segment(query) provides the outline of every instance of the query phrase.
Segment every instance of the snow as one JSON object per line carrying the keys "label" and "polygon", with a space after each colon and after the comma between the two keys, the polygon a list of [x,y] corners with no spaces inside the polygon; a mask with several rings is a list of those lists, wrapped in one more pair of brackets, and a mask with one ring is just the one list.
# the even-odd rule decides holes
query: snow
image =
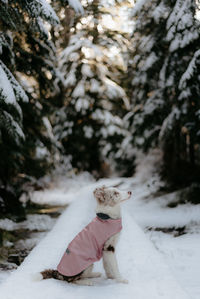
{"label": "snow", "polygon": [[189,294],[192,299],[199,299],[200,291],[200,286],[199,279],[200,275],[199,264],[198,259],[200,250],[199,231],[197,235],[193,233],[185,235],[175,238],[171,235],[165,234],[161,232],[149,232],[149,238],[163,255],[166,263],[169,265],[172,272],[174,276],[180,284],[184,287],[185,291]]}
{"label": "snow", "polygon": [[81,50],[84,55],[86,59],[95,59],[96,55],[97,57],[100,56],[101,58],[102,54],[101,55],[100,51],[96,45],[92,45],[92,44],[89,40],[85,40],[83,44],[83,48],[82,46]]}
{"label": "snow", "polygon": [[89,139],[91,139],[94,133],[94,131],[92,127],[88,126],[84,126],[83,128],[84,134],[85,137]]}
{"label": "snow", "polygon": [[155,99],[155,97],[150,97],[146,102],[146,103],[143,110],[144,110],[144,114],[146,115],[150,115],[151,113],[151,116],[154,112],[155,111],[164,106],[164,101],[161,99]]}
{"label": "snow", "polygon": [[84,13],[84,10],[80,2],[81,1],[75,0],[68,0],[69,3],[71,7],[73,7],[76,12],[82,14]]}
{"label": "snow", "polygon": [[[173,192],[155,197],[155,192],[164,185],[157,173],[162,161],[162,152],[154,149],[148,156],[137,152],[137,165],[135,177],[102,179],[96,182],[87,172],[68,178],[57,176],[51,188],[43,191],[37,191],[32,194],[32,201],[40,204],[61,205],[69,205],[57,221],[51,232],[48,233],[32,251],[19,268],[10,274],[5,275],[0,272],[0,292],[3,299],[39,298],[59,299],[70,298],[102,298],[102,291],[105,298],[165,299],[199,299],[200,289],[199,279],[200,275],[199,260],[200,240],[199,236],[200,232],[200,205],[183,204],[173,208],[168,207],[169,203],[175,202],[180,193],[179,191]],[[122,205],[122,213],[123,229],[116,250],[120,271],[123,277],[129,279],[129,285],[119,284],[112,280],[106,279],[101,260],[95,264],[95,271],[102,271],[103,277],[94,279],[94,286],[79,286],[52,279],[38,282],[32,281],[31,276],[39,271],[49,268],[55,268],[68,244],[79,231],[90,222],[95,215],[95,208],[96,204],[93,195],[94,188],[104,184],[108,186],[117,186],[122,190],[132,190],[132,198]],[[41,214],[29,220],[30,229],[42,229],[42,225],[48,225],[48,219],[40,219]],[[185,227],[186,234],[175,237],[173,230],[169,235],[160,230],[172,227],[176,228]],[[15,223],[6,221],[0,223],[1,228],[7,227],[11,230],[16,229]],[[160,228],[158,232],[153,229]]]}
{"label": "snow", "polygon": [[122,99],[126,97],[125,92],[122,88],[113,81],[105,77],[104,79],[104,83],[106,87],[106,91],[105,92],[108,97],[108,98],[112,99],[117,97],[121,97]]}
{"label": "snow", "polygon": [[[96,109],[92,114],[92,119],[101,121],[106,125],[104,126],[108,126],[108,127],[112,125],[113,124],[118,126],[122,126],[122,120],[117,116],[113,116],[109,111],[103,110],[103,111],[100,109]],[[117,127],[116,128],[117,130]]]}
{"label": "snow", "polygon": [[[142,189],[135,184],[133,188],[135,197],[134,206],[131,207],[130,202],[126,202],[130,212],[138,224],[145,230],[148,228],[156,227],[163,228],[174,227],[176,228],[186,226],[186,234],[175,238],[172,234],[167,234],[160,231],[155,231],[151,230],[146,232],[149,239],[153,243],[155,247],[162,255],[165,261],[169,266],[171,271],[175,278],[186,292],[189,294],[192,299],[199,299],[200,289],[199,279],[200,275],[199,260],[200,240],[199,236],[200,232],[200,222],[199,218],[200,210],[200,205],[195,206],[190,204],[180,205],[175,208],[171,208],[167,207],[168,202],[173,202],[177,195],[175,192],[165,195],[152,200],[150,193],[150,189],[146,184],[146,187]],[[143,202],[140,198],[144,198]]]}
{"label": "snow", "polygon": [[[10,104],[14,106],[17,111],[19,116],[21,117],[22,116],[22,112],[20,107],[15,96],[14,91],[11,80],[10,81],[7,75],[1,65],[0,66],[0,93],[3,99],[3,100],[6,104]],[[4,117],[8,118],[7,119],[7,121],[14,122],[14,118],[12,121],[11,118],[12,118],[8,113],[4,112]]]}
{"label": "snow", "polygon": [[166,18],[168,17],[169,13],[169,9],[166,5],[165,7],[165,4],[161,2],[160,4],[156,6],[154,10],[152,11],[152,15],[156,23],[159,24],[161,18],[167,19]]}
{"label": "snow", "polygon": [[59,60],[60,62],[61,67],[63,63],[63,62],[67,61],[66,60],[73,51],[77,51],[81,46],[83,41],[82,40],[78,40],[77,37],[75,38],[72,37],[70,41],[70,44],[65,48],[66,49],[62,51],[61,59]]}
{"label": "snow", "polygon": [[85,93],[84,82],[84,80],[80,80],[76,86],[72,94],[72,97],[78,98],[79,97],[84,97]]}
{"label": "snow", "polygon": [[152,37],[152,35],[150,35],[142,37],[140,41],[139,50],[143,50],[142,51],[144,50],[146,52],[150,52],[153,47],[155,44],[155,39],[156,38]]}
{"label": "snow", "polygon": [[75,104],[75,108],[77,112],[80,112],[82,110],[83,113],[85,109],[85,111],[89,108],[90,104],[89,100],[85,98],[80,98],[78,99],[77,100]]}
{"label": "snow", "polygon": [[[200,211],[200,205],[192,205],[188,204],[184,205],[180,205],[175,208],[166,207],[167,204],[173,202],[173,199],[177,197],[177,192],[172,192],[167,195],[158,197],[157,196],[156,200],[151,200],[150,195],[147,201],[143,202],[139,201],[135,202],[134,211],[134,217],[139,224],[144,228],[147,227],[151,227],[155,228],[157,227],[161,228],[172,227],[182,227],[186,225],[190,226],[193,223],[200,223],[199,217]],[[149,192],[149,188],[143,190],[144,194]],[[140,190],[137,192],[141,192]]]}
{"label": "snow", "polygon": [[[137,76],[134,77],[132,81],[133,86],[134,85],[145,84],[147,79],[147,74],[146,72],[141,74],[139,74],[141,75],[137,77]],[[144,92],[142,89],[138,95],[138,99],[142,99],[142,97],[144,93]],[[140,95],[141,92],[141,97]]]}
{"label": "snow", "polygon": [[[70,42],[68,46],[61,53],[59,61],[59,69],[62,71],[64,86],[73,88],[67,89],[66,100],[66,105],[70,105],[77,112],[83,116],[91,112],[92,108],[94,108],[91,118],[101,126],[100,132],[95,132],[87,127],[82,126],[84,135],[88,139],[101,134],[105,139],[109,135],[117,134],[121,135],[122,131],[122,120],[118,117],[112,115],[115,104],[112,100],[116,98],[124,102],[124,106],[128,109],[130,108],[129,100],[123,88],[116,82],[114,82],[123,69],[122,62],[124,62],[117,58],[121,57],[119,47],[117,47],[111,43],[111,38],[102,39],[100,45],[95,45],[92,35],[86,36],[85,28],[89,28],[93,23],[94,21],[91,16],[81,17],[80,22],[76,25],[81,27],[71,35]],[[59,126],[57,126],[58,137],[62,139],[72,134],[76,128],[75,127],[65,128],[66,129],[59,134]],[[119,44],[121,50],[125,51],[125,40],[121,41],[121,37],[117,36],[115,43]],[[92,106],[96,103],[98,108]],[[69,113],[67,112],[68,118],[70,117]],[[57,118],[58,123],[61,118]],[[120,66],[116,64],[120,62]],[[95,99],[99,101],[94,102]],[[114,78],[112,77],[115,72]],[[81,73],[82,77],[79,78]],[[95,98],[93,94],[95,93]]]}
{"label": "snow", "polygon": [[20,143],[20,139],[25,139],[24,133],[19,125],[10,114],[5,111],[2,112],[2,113],[5,124],[5,126],[9,135],[13,137],[14,137],[16,143],[18,144]]}
{"label": "snow", "polygon": [[44,159],[48,157],[50,157],[50,153],[48,149],[47,150],[47,146],[46,148],[43,143],[39,142],[38,143],[38,144],[36,148],[35,154],[35,158],[38,159]]}
{"label": "snow", "polygon": [[47,137],[48,137],[52,140],[56,139],[55,138],[53,132],[52,126],[48,118],[47,117],[43,117],[42,120],[46,130],[46,133]]}
{"label": "snow", "polygon": [[[75,192],[71,192],[71,204],[61,216],[52,230],[32,251],[19,268],[9,276],[5,282],[1,284],[0,291],[2,298],[7,299],[36,298],[38,299],[46,297],[56,299],[68,298],[102,298],[102,290],[105,298],[131,298],[144,299],[148,298],[159,299],[184,299],[189,298],[177,282],[164,260],[162,254],[158,252],[139,226],[133,219],[138,213],[139,205],[142,196],[148,195],[150,191],[146,185],[141,186],[139,182],[140,178],[136,180],[130,179],[115,178],[89,183]],[[116,252],[119,263],[119,267],[123,277],[128,277],[129,281],[128,285],[119,284],[112,280],[105,279],[105,275],[103,271],[102,261],[95,264],[95,270],[103,272],[103,277],[94,279],[94,286],[79,286],[51,279],[51,280],[36,282],[32,281],[31,275],[47,268],[55,268],[59,261],[67,245],[71,240],[94,216],[95,202],[92,192],[95,187],[103,184],[110,185],[119,184],[123,182],[122,188],[125,189],[131,186],[134,192],[131,200],[122,206],[123,226],[122,234]]]}
{"label": "snow", "polygon": [[158,58],[155,53],[156,52],[151,52],[153,53],[150,53],[146,60],[141,68],[141,71],[146,71],[155,64],[155,63],[158,59]]}
{"label": "snow", "polygon": [[173,126],[177,119],[178,120],[180,117],[180,113],[181,113],[179,109],[177,107],[173,107],[172,111],[171,112],[165,119],[163,122],[159,135],[159,138],[162,139],[166,133],[168,131],[173,129]]}
{"label": "snow", "polygon": [[[23,89],[12,74],[6,66],[0,61],[0,65],[3,70],[5,73],[9,81],[11,86],[12,86],[13,91],[17,100],[22,100],[24,102],[28,102],[28,97]],[[10,95],[11,91],[9,88],[8,93],[10,97]],[[7,84],[6,82],[5,84]]]}
{"label": "snow", "polygon": [[69,61],[78,61],[80,57],[80,55],[79,54],[75,52],[76,53],[72,52],[74,53],[69,54]]}
{"label": "snow", "polygon": [[53,220],[49,215],[43,215],[31,214],[27,216],[27,220],[17,223],[9,219],[4,219],[0,220],[0,229],[9,231],[13,231],[21,229],[37,230],[38,231],[45,230],[51,228],[54,222],[54,218]]}
{"label": "snow", "polygon": [[72,70],[67,74],[67,77],[64,82],[64,86],[67,87],[73,86],[76,82],[76,79],[75,72],[76,71]]}
{"label": "snow", "polygon": [[94,75],[93,71],[92,73],[91,67],[87,64],[83,64],[81,70],[82,74],[87,77],[92,78]]}
{"label": "snow", "polygon": [[9,104],[14,104],[16,101],[13,89],[12,90],[12,86],[8,79],[6,74],[0,64],[0,90],[1,96],[3,96],[5,102]]}
{"label": "snow", "polygon": [[134,6],[132,13],[132,16],[136,16],[146,3],[150,1],[151,0],[137,0],[135,5]]}
{"label": "snow", "polygon": [[183,48],[199,37],[198,29],[197,29],[193,19],[193,5],[190,0],[177,0],[174,9],[170,15],[167,21],[167,26],[168,32],[166,38],[166,40],[171,42],[169,49],[170,49],[171,53],[179,48]]}
{"label": "snow", "polygon": [[90,82],[90,91],[91,93],[95,93],[99,92],[100,88],[100,83],[95,79],[91,79]]}
{"label": "snow", "polygon": [[51,5],[45,0],[35,0],[35,8],[34,12],[36,16],[39,15],[40,15],[53,25],[55,25],[59,24],[59,19],[56,14]]}
{"label": "snow", "polygon": [[59,175],[56,176],[57,178],[56,182],[53,184],[52,188],[41,191],[35,191],[30,194],[31,200],[34,203],[43,205],[58,206],[64,206],[69,204],[74,201],[75,197],[76,199],[76,194],[77,190],[81,189],[84,185],[88,184],[94,181],[94,180],[91,175],[87,172],[84,172],[80,174],[75,176],[75,178],[67,178],[63,179],[63,177]]}
{"label": "snow", "polygon": [[199,22],[200,18],[200,6],[198,2],[196,1],[197,8],[196,9],[195,13],[195,17]]}
{"label": "snow", "polygon": [[183,74],[180,80],[179,84],[179,88],[180,90],[186,87],[187,81],[190,80],[196,70],[196,61],[200,56],[200,50],[197,50],[194,54],[194,55],[188,66],[186,70]]}
{"label": "snow", "polygon": [[46,26],[45,25],[43,19],[41,17],[37,17],[35,20],[36,26],[38,27],[38,31],[39,31],[41,35],[47,39],[48,39],[49,35],[48,27]]}

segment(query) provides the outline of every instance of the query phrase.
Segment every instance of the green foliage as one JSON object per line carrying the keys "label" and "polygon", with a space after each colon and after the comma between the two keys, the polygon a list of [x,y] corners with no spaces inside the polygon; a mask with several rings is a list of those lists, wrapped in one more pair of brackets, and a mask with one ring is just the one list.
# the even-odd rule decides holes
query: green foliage
{"label": "green foliage", "polygon": [[[49,119],[53,109],[52,98],[56,96],[61,86],[59,83],[61,77],[56,67],[57,62],[56,55],[54,28],[60,26],[60,21],[51,4],[58,8],[58,11],[68,8],[68,0],[55,0],[50,2],[45,0],[16,0],[10,1],[4,0],[0,0],[0,157],[0,187],[1,191],[0,198],[0,207],[4,213],[11,211],[18,213],[19,202],[18,199],[24,189],[23,185],[28,182],[32,183],[47,172],[55,163],[55,155],[58,154],[58,143],[55,139]],[[78,0],[73,1],[69,0],[70,3],[78,13],[83,12],[82,7]],[[15,195],[10,197],[11,192]]]}
{"label": "green foliage", "polygon": [[[160,1],[155,0],[148,1],[141,6],[136,3],[134,11],[135,22],[135,28],[133,36],[134,49],[133,54],[133,59],[130,67],[132,79],[132,105],[133,113],[129,118],[129,126],[133,135],[132,141],[137,147],[141,147],[145,151],[152,147],[161,146],[164,151],[165,173],[168,177],[172,177],[172,173],[176,172],[174,179],[179,177],[179,183],[185,180],[185,174],[181,174],[177,169],[185,169],[188,167],[199,167],[200,163],[200,144],[199,136],[200,130],[198,114],[200,107],[199,98],[200,94],[199,73],[198,75],[199,62],[200,22],[196,19],[195,14],[197,8],[196,1],[185,1],[181,0],[171,1],[166,0]],[[195,180],[195,174],[190,180]]]}
{"label": "green foliage", "polygon": [[63,78],[63,82],[64,88],[62,94],[61,108],[56,111],[54,118],[54,131],[57,139],[62,142],[63,148],[63,154],[71,156],[73,166],[82,169],[91,171],[95,170],[99,171],[103,163],[111,158],[112,163],[119,148],[126,132],[123,126],[123,122],[122,118],[128,107],[128,100],[125,91],[120,85],[122,76],[126,70],[126,63],[122,53],[127,50],[126,40],[122,33],[108,28],[104,25],[102,20],[104,15],[109,13],[102,9],[100,1],[94,1],[85,12],[84,16],[74,20],[76,29],[71,29],[71,37],[68,45],[61,53],[58,66]]}
{"label": "green foliage", "polygon": [[[20,172],[24,173],[27,160],[34,159],[38,143],[42,142],[39,134],[35,135],[33,132],[36,128],[31,121],[35,117],[34,112],[39,109],[35,106],[41,97],[40,112],[37,116],[39,118],[38,122],[42,122],[42,118],[45,112],[45,104],[42,112],[42,103],[49,97],[49,93],[53,87],[49,80],[50,72],[52,77],[55,76],[55,69],[52,58],[54,52],[53,45],[48,38],[48,31],[45,26],[44,20],[53,25],[59,24],[59,20],[51,6],[45,1],[20,1],[5,2],[0,4],[0,27],[1,31],[0,36],[0,130],[0,150],[1,154],[0,171],[0,180],[6,185],[10,183]],[[28,108],[30,110],[28,123],[24,115]],[[29,175],[35,175],[34,171],[29,171]],[[24,92],[26,88],[28,93],[31,88],[29,96]],[[27,141],[32,138],[32,143]],[[42,170],[38,168],[38,174]],[[41,130],[41,126],[36,129]]]}

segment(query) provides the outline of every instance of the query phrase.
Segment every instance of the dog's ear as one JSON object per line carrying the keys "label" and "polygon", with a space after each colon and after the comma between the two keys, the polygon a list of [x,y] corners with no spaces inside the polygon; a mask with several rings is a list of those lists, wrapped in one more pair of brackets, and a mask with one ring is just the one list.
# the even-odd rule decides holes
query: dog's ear
{"label": "dog's ear", "polygon": [[94,193],[95,198],[100,202],[104,202],[105,200],[104,194],[106,194],[104,192],[105,186],[101,186],[103,187],[96,188],[93,193]]}

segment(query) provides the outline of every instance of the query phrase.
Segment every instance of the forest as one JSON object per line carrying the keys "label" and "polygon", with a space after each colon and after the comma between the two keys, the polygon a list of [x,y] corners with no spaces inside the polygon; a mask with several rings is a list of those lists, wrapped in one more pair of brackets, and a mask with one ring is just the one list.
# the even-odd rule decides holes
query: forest
{"label": "forest", "polygon": [[[83,174],[96,182],[103,179],[121,178],[133,183],[139,171],[149,178],[156,175],[162,183],[155,191],[155,195],[177,194],[172,201],[165,200],[165,205],[172,208],[187,203],[199,208],[200,201],[200,0],[194,0],[12,0],[0,0],[0,219],[10,219],[15,222],[26,221],[28,212],[38,208],[37,203],[32,201],[33,193],[42,191],[51,187],[51,182],[56,178],[65,179],[67,188],[75,181],[78,182]],[[4,243],[5,234],[0,224],[0,245]],[[181,228],[185,232],[185,225],[178,225],[174,232],[181,235]],[[149,162],[153,170],[149,173]]]}
{"label": "forest", "polygon": [[1,1],[0,3],[1,32],[0,40],[0,178],[1,214],[12,209],[9,202],[15,201],[16,205],[22,193],[32,186],[37,188],[39,178],[60,167],[65,171],[72,170],[76,172],[89,171],[97,178],[111,175],[113,171],[122,176],[132,176],[135,170],[137,153],[141,151],[146,153],[157,147],[163,152],[161,174],[166,181],[168,187],[174,189],[194,185],[198,188],[200,180],[200,113],[199,94],[200,24],[197,16],[198,4],[194,1],[140,1],[133,7],[133,1],[83,1],[82,5],[77,1],[29,1]]}

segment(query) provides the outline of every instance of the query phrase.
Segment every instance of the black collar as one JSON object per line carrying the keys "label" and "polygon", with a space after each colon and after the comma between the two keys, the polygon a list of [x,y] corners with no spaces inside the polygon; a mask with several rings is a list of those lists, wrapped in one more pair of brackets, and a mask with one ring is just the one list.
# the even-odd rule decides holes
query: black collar
{"label": "black collar", "polygon": [[111,219],[112,218],[108,215],[103,213],[96,213],[96,214],[98,217],[99,218],[103,220]]}

